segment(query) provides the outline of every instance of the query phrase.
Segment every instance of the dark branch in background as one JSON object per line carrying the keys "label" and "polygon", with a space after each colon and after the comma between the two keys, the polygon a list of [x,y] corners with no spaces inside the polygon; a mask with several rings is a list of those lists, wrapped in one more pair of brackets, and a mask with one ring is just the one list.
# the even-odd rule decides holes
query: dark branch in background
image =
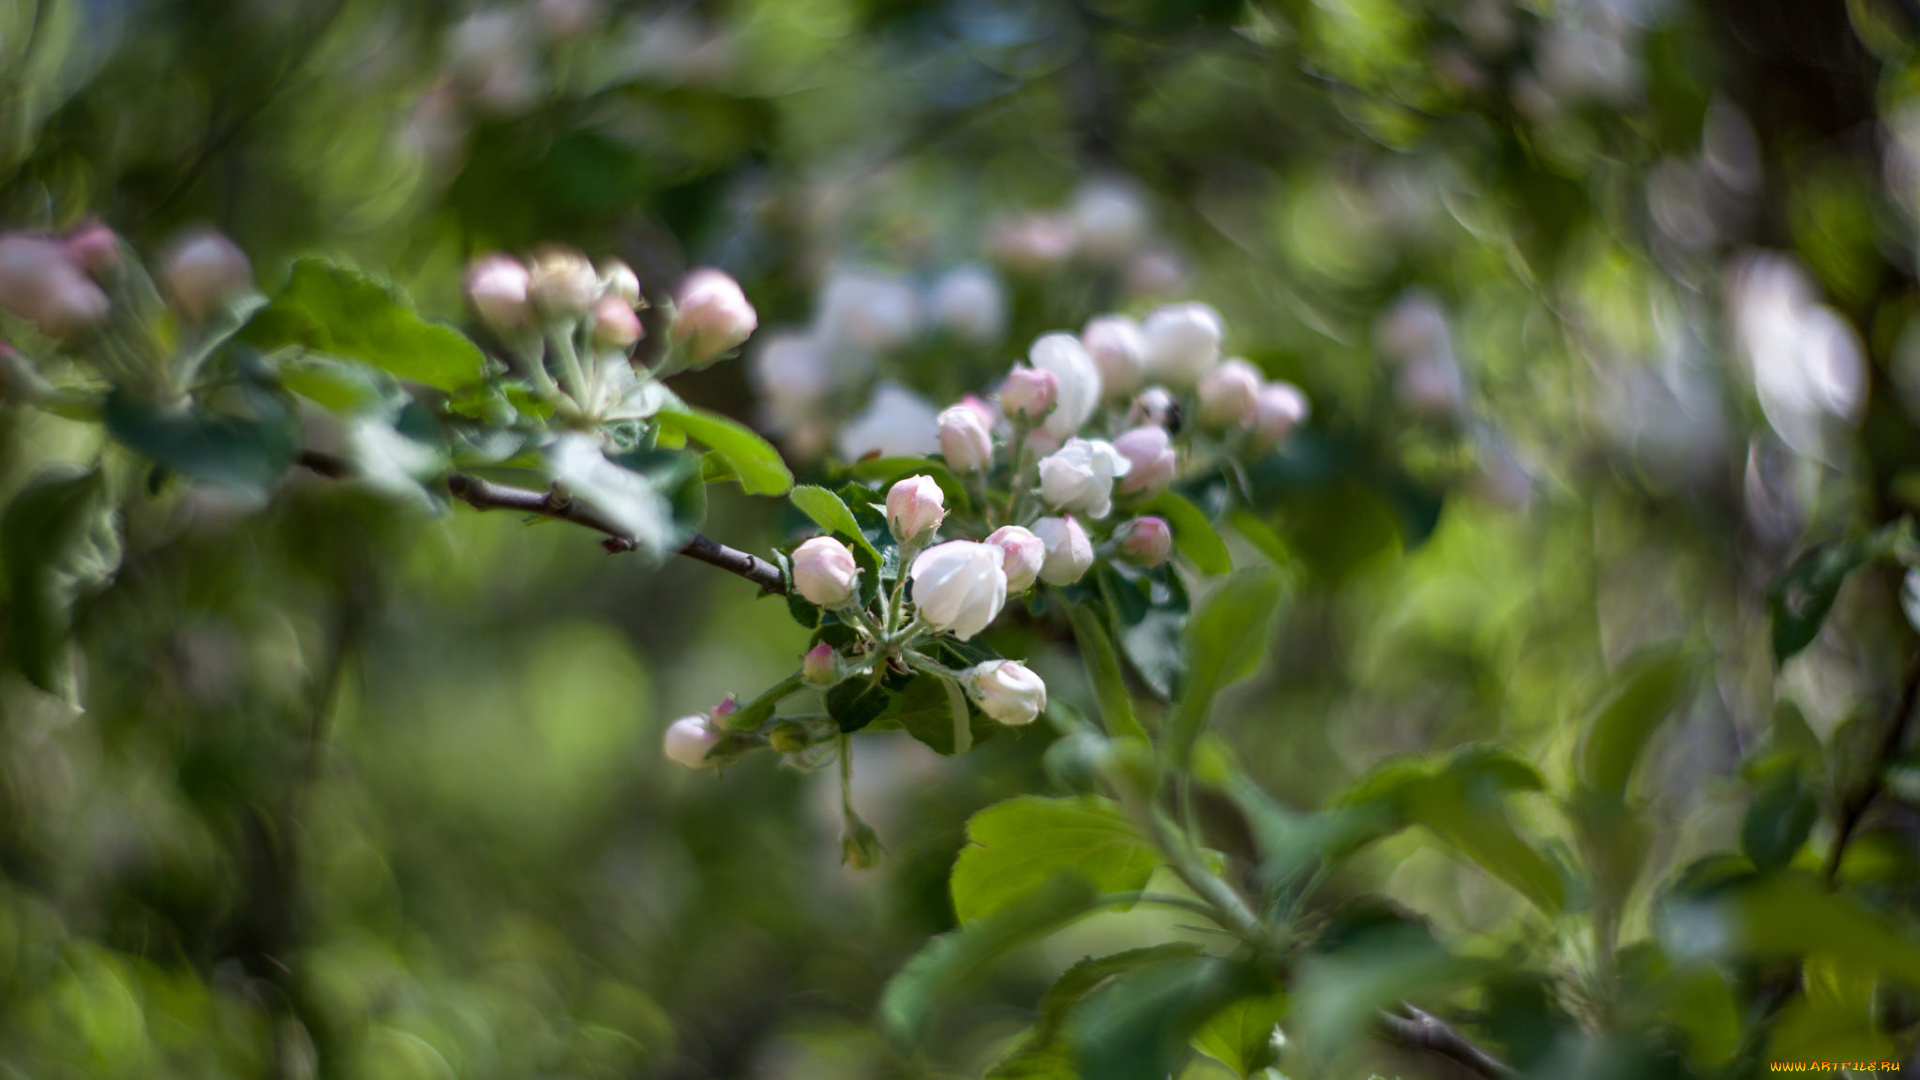
{"label": "dark branch in background", "polygon": [[1380,1015],[1385,1035],[1392,1041],[1406,1048],[1447,1058],[1463,1068],[1488,1080],[1504,1080],[1518,1075],[1515,1070],[1478,1047],[1446,1022],[1409,1004],[1402,1004],[1408,1016],[1384,1010]]}
{"label": "dark branch in background", "polygon": [[1836,880],[1848,845],[1872,804],[1884,790],[1886,770],[1905,743],[1916,704],[1920,702],[1920,654],[1916,654],[1907,664],[1903,688],[1894,714],[1889,721],[1868,773],[1859,789],[1841,802],[1835,837],[1825,868],[1825,877],[1830,883]]}
{"label": "dark branch in background", "polygon": [[[633,537],[587,505],[555,492],[541,492],[501,485],[466,474],[454,473],[447,478],[447,488],[454,497],[479,510],[510,509],[572,523],[605,534],[603,545],[611,554],[635,550],[638,545]],[[677,553],[727,571],[756,584],[766,593],[786,595],[787,589],[783,572],[770,562],[696,533]],[[298,464],[318,474],[335,479],[349,478],[353,473],[348,463],[331,456],[310,451],[301,453]]]}

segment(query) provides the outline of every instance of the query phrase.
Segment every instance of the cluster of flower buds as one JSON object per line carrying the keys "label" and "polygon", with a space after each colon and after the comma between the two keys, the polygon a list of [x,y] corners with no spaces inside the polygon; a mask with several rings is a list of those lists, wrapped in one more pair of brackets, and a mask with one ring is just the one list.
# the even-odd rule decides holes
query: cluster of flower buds
{"label": "cluster of flower buds", "polygon": [[1167,247],[1155,241],[1149,204],[1136,185],[1118,177],[1092,180],[1078,190],[1063,208],[1027,211],[997,218],[989,227],[989,247],[995,261],[1013,271],[1031,274],[1045,273],[1072,263],[1119,270],[1126,290],[1136,296],[1162,295],[1178,290],[1187,275],[1182,260]]}
{"label": "cluster of flower buds", "polygon": [[[103,223],[90,222],[59,236],[23,233],[0,234],[0,308],[33,325],[39,333],[58,342],[78,339],[108,319],[112,304],[110,297],[127,265],[118,236]],[[160,286],[180,317],[190,324],[205,323],[232,310],[235,304],[253,293],[252,267],[246,256],[226,236],[201,228],[181,235],[170,244],[161,261]]]}

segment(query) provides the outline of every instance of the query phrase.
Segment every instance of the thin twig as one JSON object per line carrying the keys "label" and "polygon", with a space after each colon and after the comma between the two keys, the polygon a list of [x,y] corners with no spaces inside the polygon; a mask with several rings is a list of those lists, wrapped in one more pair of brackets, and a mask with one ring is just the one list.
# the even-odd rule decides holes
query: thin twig
{"label": "thin twig", "polygon": [[1894,715],[1890,718],[1868,775],[1860,789],[1842,801],[1835,837],[1825,867],[1825,877],[1830,883],[1836,880],[1847,847],[1872,804],[1884,790],[1886,770],[1905,742],[1916,706],[1920,701],[1920,654],[1916,654],[1907,664],[1904,684]]}
{"label": "thin twig", "polygon": [[1407,1048],[1444,1057],[1488,1080],[1500,1080],[1518,1075],[1514,1069],[1477,1046],[1446,1022],[1410,1004],[1403,1004],[1405,1015],[1382,1010],[1381,1020],[1385,1033],[1391,1040]]}

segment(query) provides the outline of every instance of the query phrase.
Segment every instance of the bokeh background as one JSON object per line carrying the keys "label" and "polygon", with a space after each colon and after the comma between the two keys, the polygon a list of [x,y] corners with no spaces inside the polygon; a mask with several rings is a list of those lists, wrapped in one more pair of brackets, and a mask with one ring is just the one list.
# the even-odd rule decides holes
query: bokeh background
{"label": "bokeh background", "polygon": [[[1035,0],[741,0],[734,2],[315,0],[6,0],[0,4],[0,225],[53,230],[96,216],[150,251],[187,226],[213,224],[246,247],[268,292],[296,255],[318,251],[397,279],[431,316],[461,323],[461,267],[475,253],[557,242],[628,260],[656,299],[691,265],[721,265],[743,283],[763,326],[743,357],[677,382],[685,396],[776,434],[803,476],[833,454],[878,386],[940,404],[999,375],[1037,334],[1169,300],[1205,299],[1226,315],[1230,350],[1307,389],[1316,410],[1271,520],[1295,586],[1267,664],[1222,710],[1220,729],[1282,802],[1312,807],[1385,755],[1500,739],[1556,775],[1607,669],[1643,643],[1681,638],[1707,647],[1714,675],[1663,743],[1645,793],[1657,803],[1659,868],[1735,844],[1747,795],[1729,779],[1787,701],[1838,755],[1884,707],[1909,636],[1887,571],[1850,583],[1824,636],[1777,675],[1768,650],[1764,589],[1803,544],[1900,516],[1920,500],[1920,298],[1912,280],[1920,189],[1920,8],[1895,0]],[[1181,932],[1161,915],[1103,916],[1001,971],[919,1057],[887,1044],[871,1025],[878,988],[927,937],[953,925],[944,880],[972,809],[1046,784],[1043,724],[949,761],[896,733],[859,740],[855,800],[888,849],[876,870],[840,867],[835,785],[757,757],[718,777],[675,769],[658,752],[664,724],[790,671],[807,635],[743,582],[682,559],[654,571],[565,526],[460,510],[438,518],[308,476],[257,510],[200,491],[136,505],[123,570],[82,616],[84,711],[9,676],[0,685],[0,1072],[17,1077],[880,1077],[977,1073],[1020,1028],[1049,976],[1082,955]],[[1406,839],[1370,852],[1361,873],[1469,950],[1559,949],[1498,882]],[[90,455],[97,433],[0,403],[0,483],[10,493],[46,461]],[[761,551],[802,524],[781,502],[717,497],[706,533]],[[1033,661],[1060,697],[1085,699],[1071,652],[1042,633]],[[1911,868],[1908,818],[1873,841]]]}

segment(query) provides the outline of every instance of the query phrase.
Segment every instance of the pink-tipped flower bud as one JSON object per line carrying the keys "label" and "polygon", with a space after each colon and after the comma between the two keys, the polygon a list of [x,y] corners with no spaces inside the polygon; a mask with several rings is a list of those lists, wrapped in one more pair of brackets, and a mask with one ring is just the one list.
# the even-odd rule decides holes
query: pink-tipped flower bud
{"label": "pink-tipped flower bud", "polygon": [[1047,697],[1045,684],[1038,675],[1019,662],[1007,660],[990,660],[968,669],[965,679],[966,687],[986,714],[1003,725],[1021,725],[1032,723],[1046,707]]}
{"label": "pink-tipped flower bud", "polygon": [[1231,427],[1250,423],[1263,377],[1259,370],[1245,360],[1236,358],[1224,362],[1201,381],[1198,388],[1200,423],[1217,428]]}
{"label": "pink-tipped flower bud", "polygon": [[608,259],[600,265],[600,276],[603,290],[606,295],[617,297],[626,303],[629,308],[638,307],[641,299],[641,289],[637,276],[627,264],[617,259]]}
{"label": "pink-tipped flower bud", "polygon": [[1109,397],[1126,397],[1139,389],[1146,371],[1146,342],[1137,321],[1123,315],[1103,315],[1090,320],[1083,330],[1081,340],[1100,373],[1103,392]]}
{"label": "pink-tipped flower bud", "polygon": [[1004,381],[1000,393],[1001,408],[1008,417],[1036,423],[1054,408],[1060,380],[1054,372],[1032,368],[1015,368]]}
{"label": "pink-tipped flower bud", "polygon": [[577,317],[587,312],[600,294],[600,279],[589,260],[577,250],[560,247],[548,247],[537,253],[530,269],[529,297],[536,308],[546,316],[561,318]]}
{"label": "pink-tipped flower bud", "polygon": [[1298,387],[1286,382],[1271,382],[1262,387],[1256,399],[1252,422],[1253,436],[1256,444],[1264,447],[1273,445],[1286,437],[1310,415],[1309,401]]}
{"label": "pink-tipped flower bud", "polygon": [[983,424],[990,430],[997,424],[1001,417],[1000,412],[991,404],[976,394],[965,394],[957,405],[973,410],[980,418]]}
{"label": "pink-tipped flower bud", "polygon": [[43,237],[14,234],[0,237],[0,306],[35,324],[41,332],[56,339],[70,336],[104,319],[109,308],[107,296],[81,270],[77,262],[62,244]]}
{"label": "pink-tipped flower bud", "polygon": [[252,292],[253,280],[251,264],[244,253],[223,234],[210,230],[197,230],[181,237],[174,242],[162,265],[162,277],[176,306],[192,321],[201,321]]}
{"label": "pink-tipped flower bud", "polygon": [[1179,426],[1179,407],[1171,392],[1161,386],[1150,386],[1134,399],[1129,409],[1129,423],[1136,425],[1151,424],[1170,431],[1177,430]]}
{"label": "pink-tipped flower bud", "polygon": [[529,298],[530,272],[519,261],[503,254],[490,254],[477,259],[471,264],[466,277],[465,290],[468,301],[481,322],[493,330],[501,331],[526,325],[530,319],[531,310]]}
{"label": "pink-tipped flower bud", "polygon": [[1077,237],[1071,221],[1060,215],[1032,213],[999,220],[991,225],[989,232],[989,249],[996,260],[1010,268],[1031,273],[1039,273],[1050,269],[1071,257]]}
{"label": "pink-tipped flower bud", "polygon": [[691,769],[709,768],[716,764],[708,756],[722,737],[705,716],[691,715],[676,720],[667,728],[664,738],[664,752],[669,759],[682,766]]}
{"label": "pink-tipped flower bud", "polygon": [[1113,447],[1131,463],[1131,467],[1116,487],[1121,494],[1153,495],[1165,490],[1171,483],[1177,471],[1177,454],[1171,444],[1171,437],[1165,428],[1150,423],[1123,433],[1114,440]]}
{"label": "pink-tipped flower bud", "polygon": [[729,694],[711,710],[710,715],[713,721],[717,723],[723,723],[729,717],[740,710],[740,706],[735,695]]}
{"label": "pink-tipped flower bud", "polygon": [[902,543],[927,539],[945,518],[944,492],[931,476],[917,475],[897,481],[889,490],[885,500],[887,520],[894,537]]}
{"label": "pink-tipped flower bud", "polygon": [[859,571],[851,550],[843,543],[833,537],[820,536],[805,541],[794,550],[792,557],[792,574],[795,588],[806,600],[820,607],[832,609],[844,605],[853,595]]}
{"label": "pink-tipped flower bud", "polygon": [[1003,555],[1003,570],[1006,576],[1009,595],[1015,595],[1026,592],[1036,581],[1048,554],[1043,540],[1027,529],[1016,525],[1001,526],[986,538],[986,543],[1001,548]]}
{"label": "pink-tipped flower bud", "polygon": [[592,314],[594,342],[606,348],[625,349],[635,344],[643,334],[640,321],[634,310],[624,298],[610,293],[595,303]]}
{"label": "pink-tipped flower bud", "polygon": [[683,281],[677,295],[671,333],[674,341],[684,346],[695,364],[710,363],[737,348],[758,328],[757,313],[733,278],[717,268],[694,269]]}
{"label": "pink-tipped flower bud", "polygon": [[801,675],[807,681],[818,686],[829,686],[839,681],[842,671],[842,664],[838,653],[824,641],[816,644],[803,657]]}
{"label": "pink-tipped flower bud", "polygon": [[120,266],[122,260],[120,240],[110,227],[94,219],[69,232],[64,241],[68,254],[77,265],[96,279],[102,278]]}
{"label": "pink-tipped flower bud", "polygon": [[1169,524],[1162,517],[1146,516],[1133,520],[1122,527],[1119,551],[1122,557],[1128,561],[1149,568],[1161,565],[1171,556],[1172,536]]}
{"label": "pink-tipped flower bud", "polygon": [[939,438],[942,454],[949,467],[958,472],[973,472],[990,468],[993,457],[993,445],[990,427],[973,408],[963,404],[948,408],[939,414]]}
{"label": "pink-tipped flower bud", "polygon": [[1093,564],[1094,556],[1091,541],[1083,527],[1070,515],[1058,517],[1043,517],[1035,523],[1032,530],[1042,541],[1046,550],[1046,557],[1039,575],[1040,580],[1052,585],[1063,586],[1077,582]]}

